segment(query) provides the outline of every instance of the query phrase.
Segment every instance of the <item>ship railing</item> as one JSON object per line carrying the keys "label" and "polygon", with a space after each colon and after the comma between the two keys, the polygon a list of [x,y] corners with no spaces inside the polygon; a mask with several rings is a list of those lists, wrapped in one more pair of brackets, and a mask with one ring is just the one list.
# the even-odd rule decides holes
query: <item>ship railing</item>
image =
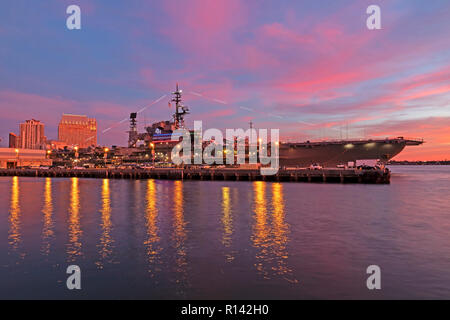
{"label": "ship railing", "polygon": [[[343,142],[367,141],[375,141],[396,140],[402,140],[420,143],[424,143],[425,142],[423,138],[415,138],[409,137],[400,136],[396,137],[381,137],[359,138],[337,139],[323,139],[321,140],[303,141],[299,143],[308,143],[314,144],[326,142],[338,143]],[[293,143],[291,142],[283,141],[285,142],[280,142],[283,143]]]}
{"label": "ship railing", "polygon": [[414,142],[418,142],[423,143],[424,141],[424,139],[422,138],[405,137],[400,137],[403,138],[405,140]]}

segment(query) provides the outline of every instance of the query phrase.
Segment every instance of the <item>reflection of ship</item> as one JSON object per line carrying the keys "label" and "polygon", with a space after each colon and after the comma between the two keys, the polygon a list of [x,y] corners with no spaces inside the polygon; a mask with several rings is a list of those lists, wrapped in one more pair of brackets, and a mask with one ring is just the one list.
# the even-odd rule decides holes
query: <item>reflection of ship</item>
{"label": "reflection of ship", "polygon": [[[346,140],[332,141],[288,143],[280,142],[279,149],[280,166],[299,166],[304,167],[316,163],[320,164],[327,167],[335,167],[341,164],[345,164],[359,160],[375,159],[381,162],[386,162],[401,152],[406,146],[419,145],[423,143],[423,140],[413,139],[406,139],[402,137],[397,138],[375,139]],[[137,141],[144,141],[146,146],[154,148],[155,158],[156,161],[169,161],[171,150],[178,141],[171,141],[171,135],[176,129],[184,128],[184,116],[189,113],[189,109],[181,103],[182,90],[179,89],[177,84],[172,102],[175,102],[175,111],[172,121],[163,121],[157,122],[146,128],[146,133],[138,133],[136,123],[137,113],[131,113],[130,118],[130,123],[129,140],[128,144],[130,148],[136,147]]]}

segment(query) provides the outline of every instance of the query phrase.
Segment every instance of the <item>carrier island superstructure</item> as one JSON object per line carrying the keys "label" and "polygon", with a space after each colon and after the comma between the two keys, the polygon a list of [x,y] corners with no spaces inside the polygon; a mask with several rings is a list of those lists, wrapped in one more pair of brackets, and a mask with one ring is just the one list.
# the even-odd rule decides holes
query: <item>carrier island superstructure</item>
{"label": "carrier island superstructure", "polygon": [[[286,142],[280,141],[279,148],[279,156],[280,166],[291,167],[307,167],[313,164],[319,164],[324,167],[335,167],[339,165],[346,165],[350,162],[356,163],[357,160],[366,160],[368,159],[377,160],[381,163],[385,163],[397,155],[407,146],[414,146],[421,145],[424,141],[420,139],[410,139],[402,137],[394,137],[396,138],[372,139],[362,139],[327,141]],[[171,140],[172,133],[179,128],[185,129],[184,116],[189,113],[189,108],[182,104],[182,93],[177,84],[176,89],[173,93],[172,101],[175,105],[175,111],[171,120],[155,122],[151,126],[147,126],[144,133],[138,133],[137,126],[137,113],[130,113],[130,124],[128,144],[128,148],[135,148],[140,141],[144,143],[144,147],[150,149],[153,155],[154,160],[158,162],[170,162],[171,149],[179,142]]]}

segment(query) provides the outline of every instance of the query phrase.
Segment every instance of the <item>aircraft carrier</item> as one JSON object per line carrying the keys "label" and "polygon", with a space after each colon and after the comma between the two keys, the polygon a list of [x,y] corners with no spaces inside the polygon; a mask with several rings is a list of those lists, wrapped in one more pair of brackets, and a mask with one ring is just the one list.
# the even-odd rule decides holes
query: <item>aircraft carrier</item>
{"label": "aircraft carrier", "polygon": [[335,167],[339,165],[346,165],[350,162],[356,163],[357,160],[377,160],[381,163],[385,163],[397,155],[407,146],[416,146],[422,144],[424,140],[418,139],[407,139],[403,137],[395,137],[397,138],[373,139],[347,140],[314,142],[290,143],[280,143],[280,165],[287,166],[308,166],[315,163],[319,164],[324,167]]}
{"label": "aircraft carrier", "polygon": [[[360,160],[376,160],[381,163],[385,163],[397,155],[407,146],[416,146],[424,143],[423,139],[413,139],[401,137],[393,138],[326,141],[287,142],[280,141],[279,148],[279,154],[280,166],[285,167],[307,167],[313,164],[317,164],[323,167],[331,168]],[[146,128],[146,133],[138,133],[137,129],[136,120],[137,113],[131,113],[130,118],[130,126],[128,148],[135,148],[139,141],[143,141],[146,148],[151,148],[155,161],[164,162],[170,162],[170,156],[173,146],[178,143],[171,140],[172,132],[179,128],[184,128],[184,116],[189,113],[189,108],[182,104],[182,93],[177,84],[172,101],[175,103],[175,112],[171,121],[159,121]]]}

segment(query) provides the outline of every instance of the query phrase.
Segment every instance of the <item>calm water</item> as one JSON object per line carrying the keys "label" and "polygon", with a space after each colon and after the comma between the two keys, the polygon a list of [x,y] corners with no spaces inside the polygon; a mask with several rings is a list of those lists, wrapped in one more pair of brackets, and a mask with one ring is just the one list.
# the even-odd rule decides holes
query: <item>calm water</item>
{"label": "calm water", "polygon": [[[391,185],[362,185],[205,181],[123,180],[0,177],[0,298],[158,298],[255,299],[350,298],[450,298],[450,166],[422,167],[392,167],[393,173]],[[66,289],[66,267],[72,264],[80,265],[82,272],[82,290],[75,292]],[[382,290],[376,292],[366,289],[366,267],[372,264],[380,265],[382,272]]]}

